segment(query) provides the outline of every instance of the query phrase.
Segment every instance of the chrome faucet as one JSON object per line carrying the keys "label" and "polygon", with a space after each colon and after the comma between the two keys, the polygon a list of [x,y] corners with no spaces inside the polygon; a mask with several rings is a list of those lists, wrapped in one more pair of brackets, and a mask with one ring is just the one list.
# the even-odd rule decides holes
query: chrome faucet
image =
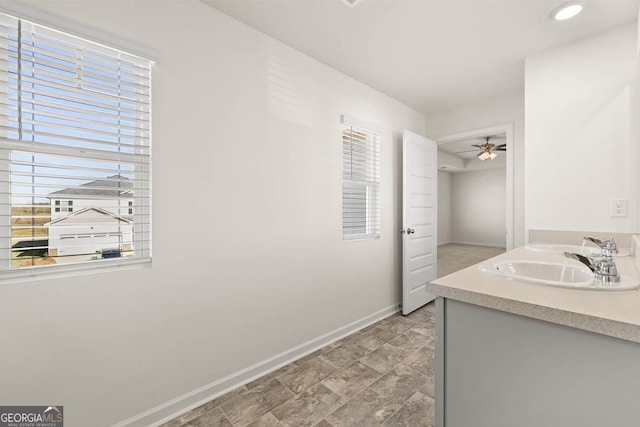
{"label": "chrome faucet", "polygon": [[602,256],[612,256],[618,253],[617,246],[613,238],[607,239],[603,241],[599,239],[591,237],[584,237],[582,242],[589,241],[599,246],[602,251]]}
{"label": "chrome faucet", "polygon": [[599,246],[602,252],[601,257],[597,258],[588,257],[580,254],[569,252],[564,252],[563,256],[574,259],[584,264],[594,273],[596,281],[603,283],[619,282],[620,278],[615,261],[612,255],[618,253],[617,246],[613,238],[602,240],[591,237],[584,237],[584,239],[592,242]]}

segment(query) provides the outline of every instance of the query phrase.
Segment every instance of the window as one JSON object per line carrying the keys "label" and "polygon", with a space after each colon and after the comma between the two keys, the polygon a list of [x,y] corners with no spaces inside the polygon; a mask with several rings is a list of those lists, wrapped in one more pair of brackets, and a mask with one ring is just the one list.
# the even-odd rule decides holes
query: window
{"label": "window", "polygon": [[[150,208],[150,131],[151,61],[11,16],[0,14],[0,170],[0,278],[68,270],[91,269],[117,264],[148,263],[151,257]],[[131,215],[134,201],[137,207],[135,215]]]}
{"label": "window", "polygon": [[54,208],[55,206],[54,212],[73,212],[73,200],[55,200],[54,203]]}
{"label": "window", "polygon": [[343,239],[379,238],[380,228],[380,131],[375,127],[343,116],[342,120],[343,124],[342,138],[343,152]]}

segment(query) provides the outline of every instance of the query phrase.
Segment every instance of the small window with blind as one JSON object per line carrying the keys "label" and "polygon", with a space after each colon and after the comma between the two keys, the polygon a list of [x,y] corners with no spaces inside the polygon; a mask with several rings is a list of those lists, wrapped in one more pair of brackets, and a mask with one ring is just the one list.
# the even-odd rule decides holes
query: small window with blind
{"label": "small window with blind", "polygon": [[344,116],[342,117],[343,173],[343,239],[357,239],[380,238],[380,131],[374,126]]}
{"label": "small window with blind", "polygon": [[0,14],[0,170],[0,279],[47,277],[48,273],[74,272],[127,264],[148,264],[151,257],[150,123],[151,61],[140,57],[11,16]]}

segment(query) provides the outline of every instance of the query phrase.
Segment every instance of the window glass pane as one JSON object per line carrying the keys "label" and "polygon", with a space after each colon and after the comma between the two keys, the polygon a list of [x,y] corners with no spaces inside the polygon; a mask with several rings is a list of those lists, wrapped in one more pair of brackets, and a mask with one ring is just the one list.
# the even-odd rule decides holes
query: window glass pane
{"label": "window glass pane", "polygon": [[379,185],[380,170],[379,159],[379,134],[370,129],[345,123],[342,136],[343,150],[343,235],[344,239],[380,237],[380,208]]}
{"label": "window glass pane", "polygon": [[4,66],[0,66],[0,80],[7,86],[0,96],[0,165],[0,212],[0,252],[0,277],[9,277],[7,272],[42,266],[52,269],[59,265],[74,264],[92,265],[106,259],[150,259],[150,72],[151,62],[128,54],[31,23],[0,14],[0,45],[3,49]]}

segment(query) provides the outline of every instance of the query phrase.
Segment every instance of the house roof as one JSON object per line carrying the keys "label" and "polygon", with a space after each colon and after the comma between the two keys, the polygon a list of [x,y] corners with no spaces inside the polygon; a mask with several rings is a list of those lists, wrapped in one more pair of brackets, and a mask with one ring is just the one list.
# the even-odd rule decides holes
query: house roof
{"label": "house roof", "polygon": [[107,210],[97,207],[87,207],[74,212],[62,217],[56,219],[43,225],[54,225],[64,221],[65,222],[76,224],[96,224],[96,218],[101,218],[95,215],[99,215],[106,219],[114,220],[119,222],[132,223],[132,219],[127,217],[118,215]]}
{"label": "house roof", "polygon": [[133,183],[127,178],[121,175],[117,174],[105,178],[96,180],[77,186],[68,188],[50,193],[47,197],[52,198],[60,198],[66,196],[95,196],[103,198],[106,197],[120,197],[130,192],[133,187]]}

